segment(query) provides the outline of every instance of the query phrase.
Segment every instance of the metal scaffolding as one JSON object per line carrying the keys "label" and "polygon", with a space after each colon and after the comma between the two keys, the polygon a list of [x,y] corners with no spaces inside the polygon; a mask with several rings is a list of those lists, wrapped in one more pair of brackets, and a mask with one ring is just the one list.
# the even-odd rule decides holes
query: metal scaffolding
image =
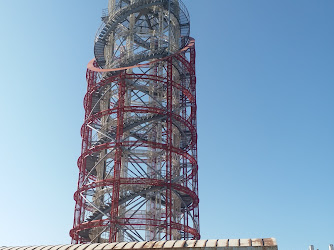
{"label": "metal scaffolding", "polygon": [[70,232],[72,243],[99,242],[144,241],[199,239],[198,182],[196,110],[195,41],[189,36],[190,28],[189,16],[186,8],[180,0],[109,0],[108,10],[103,12],[102,24],[96,35],[94,50],[95,58],[89,63],[86,76],[88,85],[84,100],[85,118],[81,131],[82,141],[82,153],[78,160],[79,174],[78,189],[73,196],[76,202],[73,228]]}

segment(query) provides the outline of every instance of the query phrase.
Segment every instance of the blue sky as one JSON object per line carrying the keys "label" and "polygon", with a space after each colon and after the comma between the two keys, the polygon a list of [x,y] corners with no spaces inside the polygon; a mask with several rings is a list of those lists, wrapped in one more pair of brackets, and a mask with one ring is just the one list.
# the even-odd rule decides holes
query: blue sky
{"label": "blue sky", "polygon": [[[330,0],[205,0],[185,0],[192,19],[191,34],[197,40],[198,120],[200,179],[200,217],[202,238],[237,238],[276,237],[281,250],[302,250],[313,244],[320,249],[328,249],[328,245],[334,242],[334,198],[333,191],[334,161],[334,98],[334,31],[334,2]],[[88,62],[93,56],[93,40],[100,23],[101,10],[107,6],[107,0],[91,1],[0,0],[0,74],[1,78],[0,105],[1,120],[0,167],[1,172],[0,245],[64,244],[71,242],[67,232],[72,227],[74,206],[73,195],[76,188],[78,173],[76,161],[80,153],[81,140],[79,134],[84,115],[82,104],[86,86],[85,79],[85,69]]]}

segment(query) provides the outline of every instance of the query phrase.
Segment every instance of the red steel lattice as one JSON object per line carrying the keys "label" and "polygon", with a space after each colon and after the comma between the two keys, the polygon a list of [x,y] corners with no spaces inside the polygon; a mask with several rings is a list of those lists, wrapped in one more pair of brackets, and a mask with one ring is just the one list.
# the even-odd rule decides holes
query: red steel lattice
{"label": "red steel lattice", "polygon": [[[106,18],[95,43],[95,59],[88,64],[87,75],[87,92],[84,98],[85,120],[81,129],[82,143],[82,153],[78,160],[79,173],[78,190],[74,193],[75,205],[74,227],[70,232],[72,243],[160,240],[199,239],[198,185],[196,103],[195,40],[183,33],[187,23],[187,13],[181,2],[177,0],[137,0],[132,3],[114,6],[110,18]],[[160,30],[160,36],[143,36],[144,32],[136,34],[142,26],[145,15],[147,30]],[[118,32],[125,37],[122,41],[116,39]],[[168,34],[169,40],[166,46],[164,34]],[[124,34],[124,27],[127,27],[128,33]],[[116,5],[123,2],[116,0]],[[112,53],[107,53],[108,48]]]}

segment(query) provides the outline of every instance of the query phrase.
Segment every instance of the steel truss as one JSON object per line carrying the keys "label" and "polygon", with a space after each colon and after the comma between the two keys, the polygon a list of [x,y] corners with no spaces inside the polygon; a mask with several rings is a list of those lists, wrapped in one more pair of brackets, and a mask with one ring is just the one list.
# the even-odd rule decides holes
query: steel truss
{"label": "steel truss", "polygon": [[97,242],[148,241],[190,239],[199,239],[198,184],[196,107],[195,40],[189,37],[189,14],[180,0],[110,0],[108,13],[102,17],[103,23],[97,34],[94,47],[95,57],[88,65],[86,76],[88,85],[86,94],[84,98],[85,120],[81,129],[82,143],[82,153],[78,160],[79,174],[78,189],[73,196],[76,202],[73,228],[70,232],[72,243]]}

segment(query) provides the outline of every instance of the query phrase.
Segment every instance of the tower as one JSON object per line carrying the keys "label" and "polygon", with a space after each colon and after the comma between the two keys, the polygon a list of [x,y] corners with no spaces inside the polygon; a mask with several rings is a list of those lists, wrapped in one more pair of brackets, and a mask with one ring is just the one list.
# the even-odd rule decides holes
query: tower
{"label": "tower", "polygon": [[108,9],[103,12],[102,24],[97,33],[94,48],[95,59],[89,62],[86,75],[87,81],[87,92],[84,98],[85,118],[81,129],[82,143],[82,151],[78,161],[79,173],[78,188],[74,195],[75,203],[74,227],[70,232],[72,243],[97,242],[146,241],[190,239],[199,239],[198,184],[196,110],[195,41],[190,36],[190,23],[188,11],[180,0],[109,0]]}

